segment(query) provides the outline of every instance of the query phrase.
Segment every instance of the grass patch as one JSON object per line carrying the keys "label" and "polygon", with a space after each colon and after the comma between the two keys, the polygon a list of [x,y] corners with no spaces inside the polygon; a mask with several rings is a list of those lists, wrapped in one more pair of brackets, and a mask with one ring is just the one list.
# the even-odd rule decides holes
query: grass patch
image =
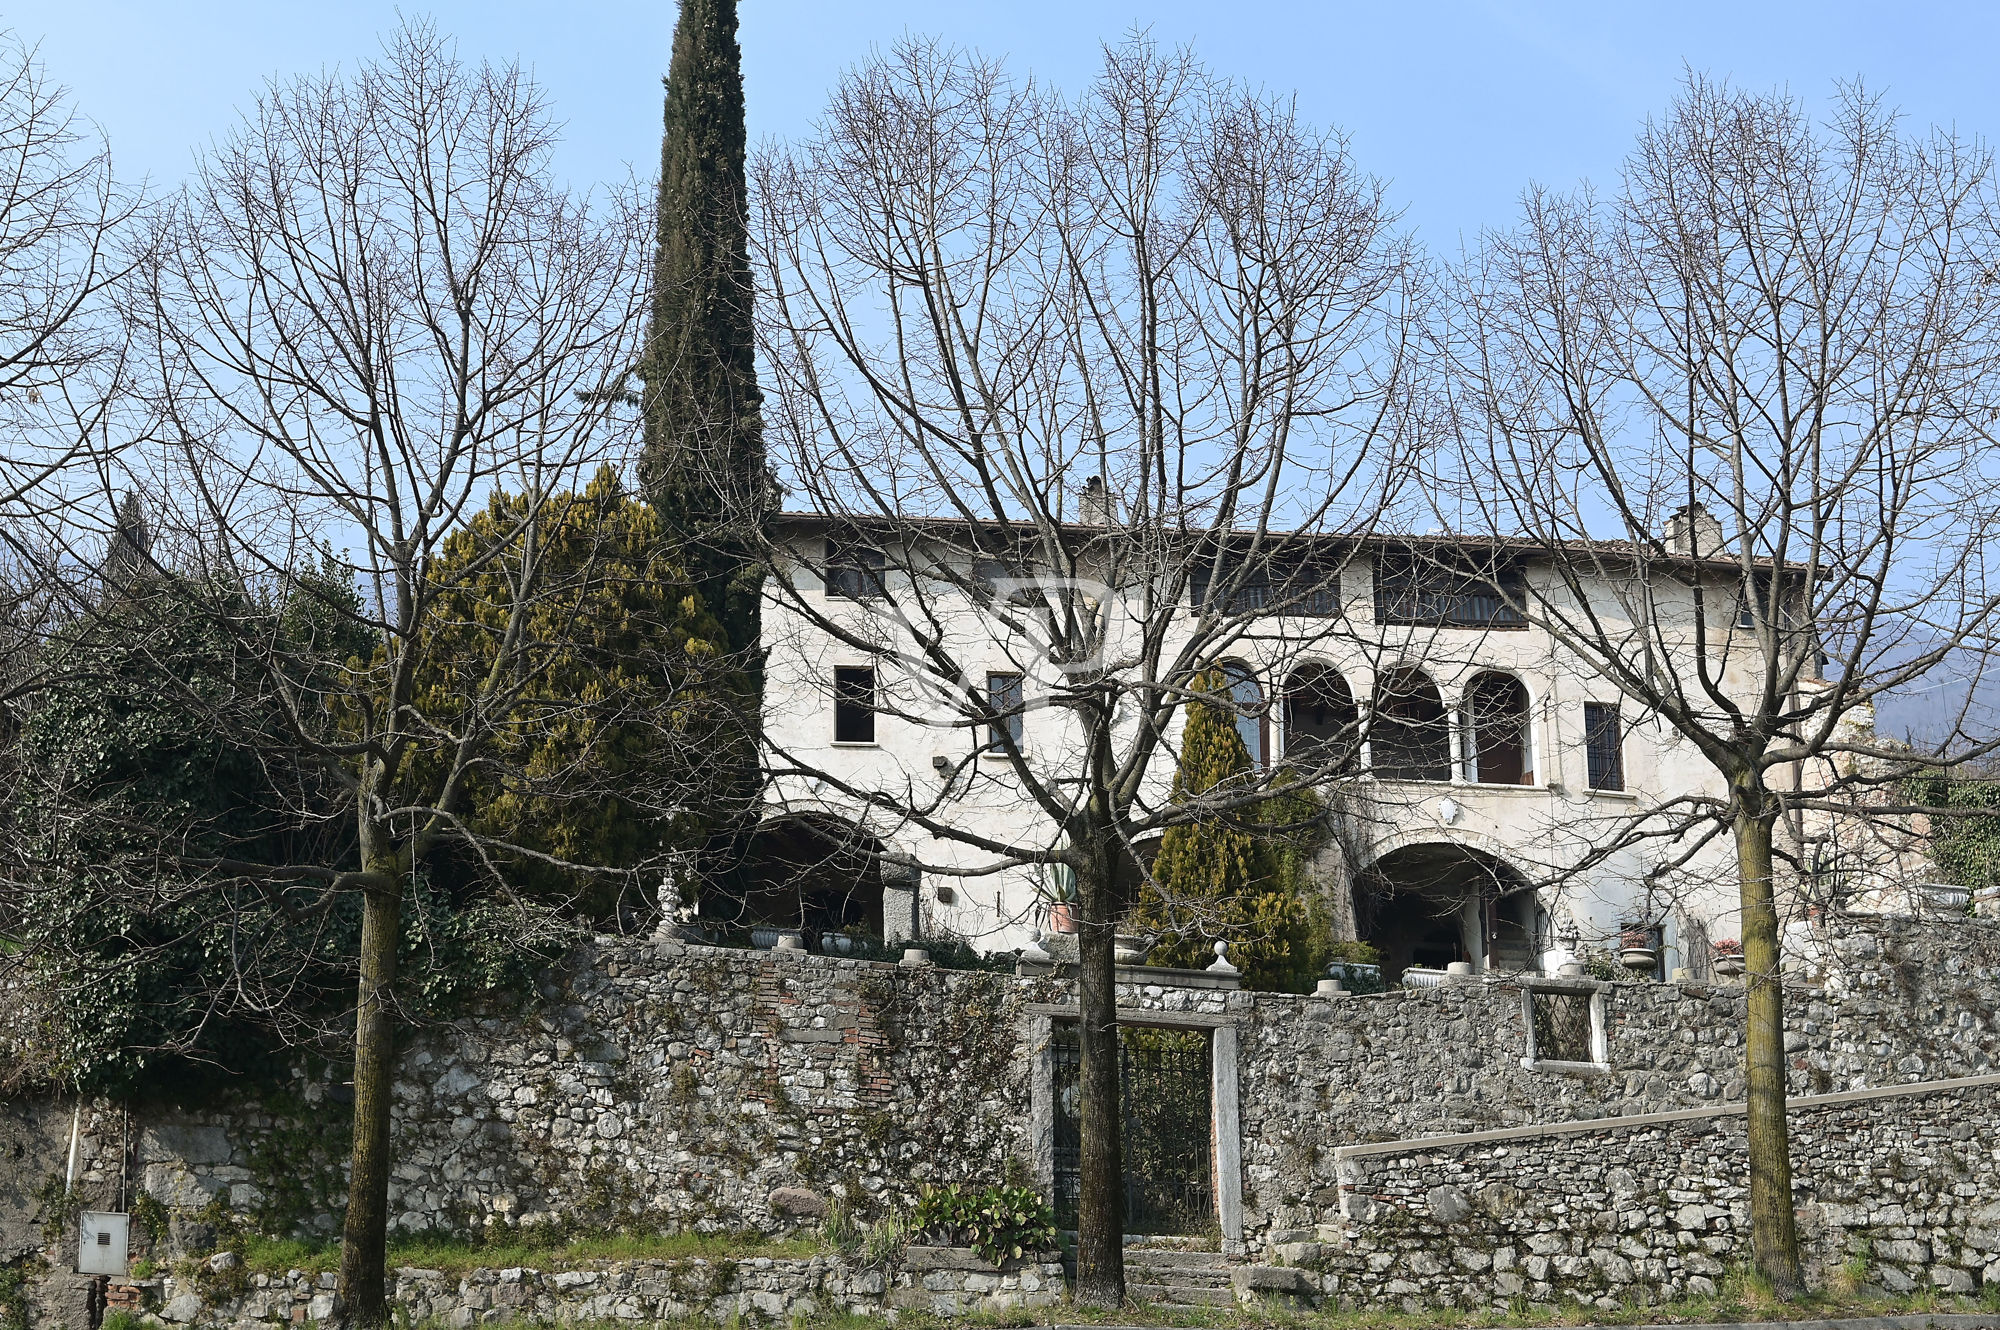
{"label": "grass patch", "polygon": [[[811,1257],[825,1250],[818,1238],[773,1239],[757,1233],[621,1233],[581,1234],[554,1240],[510,1233],[487,1239],[439,1234],[392,1234],[387,1245],[387,1263],[391,1269],[399,1266],[435,1269],[459,1275],[478,1267],[561,1269],[598,1261]],[[244,1239],[239,1255],[250,1273],[281,1274],[294,1268],[314,1275],[339,1268],[339,1242],[253,1237]]]}

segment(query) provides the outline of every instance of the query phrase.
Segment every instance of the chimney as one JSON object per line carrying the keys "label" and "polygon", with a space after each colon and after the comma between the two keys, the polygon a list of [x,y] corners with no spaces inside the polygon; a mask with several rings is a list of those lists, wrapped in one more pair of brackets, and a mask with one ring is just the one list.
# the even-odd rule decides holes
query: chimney
{"label": "chimney", "polygon": [[1088,526],[1109,526],[1114,520],[1113,508],[1103,478],[1094,474],[1086,482],[1078,503],[1078,522]]}
{"label": "chimney", "polygon": [[1669,515],[1664,526],[1663,537],[1668,549],[1674,554],[1699,558],[1713,557],[1724,553],[1725,534],[1721,522],[1697,501],[1681,507]]}

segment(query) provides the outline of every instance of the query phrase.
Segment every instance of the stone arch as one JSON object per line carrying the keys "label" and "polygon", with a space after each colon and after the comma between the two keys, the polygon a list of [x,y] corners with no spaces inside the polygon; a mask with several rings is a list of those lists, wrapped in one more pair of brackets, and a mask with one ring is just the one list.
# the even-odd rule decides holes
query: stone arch
{"label": "stone arch", "polygon": [[1283,691],[1283,755],[1286,762],[1322,766],[1337,773],[1352,769],[1360,746],[1360,713],[1350,684],[1334,666],[1311,661],[1296,668],[1286,678]]}
{"label": "stone arch", "polygon": [[828,811],[786,811],[769,816],[739,839],[728,871],[700,895],[699,915],[705,925],[727,932],[766,927],[802,930],[809,946],[817,946],[820,935],[853,930],[878,938],[885,937],[885,885],[903,874],[888,846],[857,822]]}
{"label": "stone arch", "polygon": [[1540,921],[1536,901],[1525,875],[1499,854],[1463,840],[1412,835],[1379,849],[1357,877],[1355,888],[1357,932],[1383,953],[1384,977],[1392,980],[1414,965],[1439,969],[1454,961],[1468,961],[1477,969],[1527,970],[1535,968],[1539,955]]}
{"label": "stone arch", "polygon": [[1467,779],[1482,784],[1531,785],[1535,783],[1530,696],[1526,685],[1512,673],[1488,669],[1475,674],[1465,685],[1461,729]]}
{"label": "stone arch", "polygon": [[1449,714],[1437,685],[1425,671],[1415,665],[1401,665],[1379,674],[1372,694],[1367,734],[1371,768],[1379,780],[1448,782],[1451,777],[1451,731]]}

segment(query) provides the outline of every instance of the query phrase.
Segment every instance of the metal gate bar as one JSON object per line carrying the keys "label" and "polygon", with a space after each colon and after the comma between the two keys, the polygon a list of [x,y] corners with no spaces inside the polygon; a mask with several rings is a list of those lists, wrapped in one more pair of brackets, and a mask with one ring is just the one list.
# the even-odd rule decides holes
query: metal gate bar
{"label": "metal gate bar", "polygon": [[[1135,1235],[1208,1235],[1217,1230],[1212,1166],[1210,1032],[1128,1027],[1120,1029],[1121,1111],[1126,1232]],[[1054,1155],[1055,1206],[1060,1226],[1075,1229],[1080,1188],[1080,1053],[1075,1025],[1064,1021],[1053,1029]]]}

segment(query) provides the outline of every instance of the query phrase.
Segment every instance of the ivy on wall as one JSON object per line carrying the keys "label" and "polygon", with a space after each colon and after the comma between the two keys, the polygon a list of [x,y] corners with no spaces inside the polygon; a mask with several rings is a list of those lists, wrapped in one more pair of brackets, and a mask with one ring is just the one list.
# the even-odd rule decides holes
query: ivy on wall
{"label": "ivy on wall", "polygon": [[2000,779],[1956,780],[1938,777],[1911,781],[1911,800],[1934,807],[1965,811],[1960,815],[1932,815],[1931,854],[1940,873],[1950,882],[1976,890],[2000,885]]}

